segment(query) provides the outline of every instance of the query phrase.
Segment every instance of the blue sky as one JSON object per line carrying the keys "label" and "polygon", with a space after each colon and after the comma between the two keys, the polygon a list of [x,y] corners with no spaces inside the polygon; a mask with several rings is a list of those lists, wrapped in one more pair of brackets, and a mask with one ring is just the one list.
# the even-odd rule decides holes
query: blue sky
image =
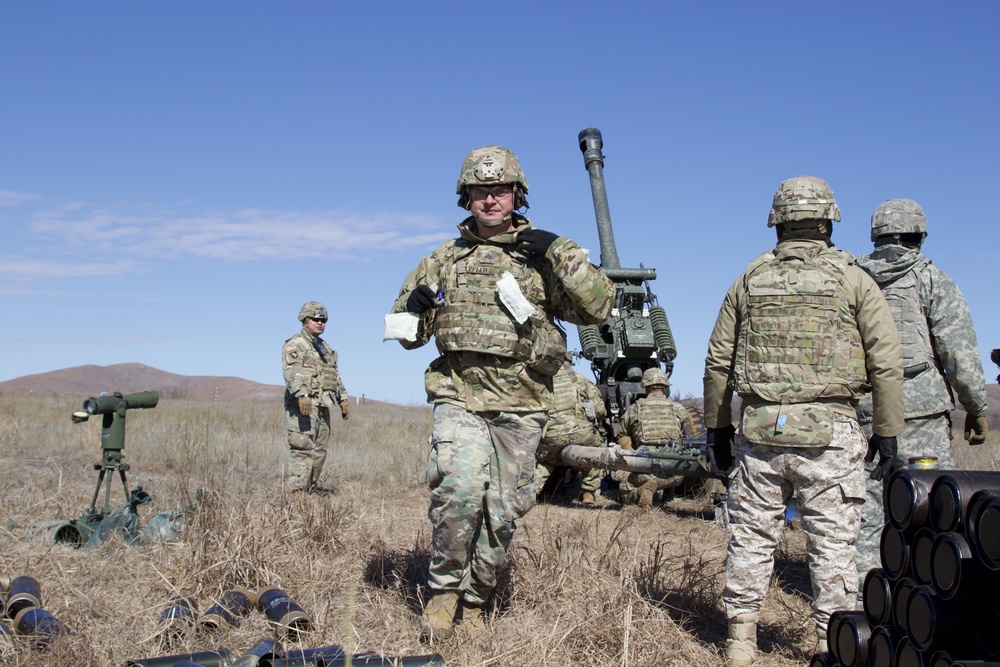
{"label": "blue sky", "polygon": [[337,350],[349,392],[404,403],[423,403],[422,370],[435,354],[432,346],[410,352],[382,340],[382,320],[407,272],[463,218],[453,193],[462,158],[474,147],[495,142],[516,151],[531,185],[529,218],[599,253],[589,182],[576,141],[579,130],[595,126],[604,133],[607,187],[621,265],[657,268],[652,288],[668,313],[678,348],[673,389],[699,396],[706,343],[724,292],[749,261],[775,242],[765,222],[773,191],[785,178],[806,173],[828,180],[844,213],[833,240],[856,254],[869,251],[869,215],[886,198],[907,197],[921,202],[930,220],[925,252],[960,285],[972,310],[988,379],[996,376],[988,351],[1000,345],[1000,311],[997,306],[1000,55],[996,37],[1000,8],[997,3],[588,2],[424,3],[406,2],[0,2],[0,343],[0,380],[80,365],[138,362],[183,375],[224,375],[280,385],[280,345],[299,328],[296,315],[305,300],[322,300],[332,311],[326,337]]}

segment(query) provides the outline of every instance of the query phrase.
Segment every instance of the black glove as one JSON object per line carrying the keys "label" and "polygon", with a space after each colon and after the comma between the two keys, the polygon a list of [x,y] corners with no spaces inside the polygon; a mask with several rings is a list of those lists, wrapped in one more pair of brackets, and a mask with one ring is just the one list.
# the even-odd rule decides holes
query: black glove
{"label": "black glove", "polygon": [[406,306],[407,311],[417,314],[421,314],[427,310],[438,305],[434,291],[429,287],[425,285],[420,285],[410,293],[407,299]]}
{"label": "black glove", "polygon": [[559,236],[547,231],[536,229],[528,229],[518,234],[517,241],[517,249],[522,252],[530,256],[544,257],[547,251],[552,244]]}
{"label": "black glove", "polygon": [[874,434],[869,440],[868,452],[865,458],[865,462],[871,462],[875,459],[875,454],[878,453],[879,459],[875,469],[870,473],[870,478],[874,480],[882,480],[885,475],[891,472],[897,452],[897,441],[896,437],[886,437]]}
{"label": "black glove", "polygon": [[730,425],[722,428],[711,428],[707,429],[706,438],[706,442],[709,448],[713,453],[717,467],[723,471],[727,471],[731,469],[734,463],[733,452],[733,441],[736,430],[734,426]]}

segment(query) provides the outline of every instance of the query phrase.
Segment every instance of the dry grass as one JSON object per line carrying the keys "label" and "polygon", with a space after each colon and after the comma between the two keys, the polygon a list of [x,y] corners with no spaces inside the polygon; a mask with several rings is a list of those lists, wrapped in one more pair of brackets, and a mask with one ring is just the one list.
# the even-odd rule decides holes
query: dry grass
{"label": "dry grass", "polygon": [[[431,419],[429,408],[356,406],[348,423],[338,423],[323,482],[339,491],[329,498],[284,494],[280,482],[285,449],[281,406],[258,402],[212,404],[165,400],[156,409],[129,411],[126,450],[130,487],[140,483],[155,499],[139,511],[144,523],[160,511],[190,503],[197,488],[208,485],[220,495],[217,505],[203,505],[179,542],[129,546],[113,540],[95,552],[78,551],[29,534],[30,522],[79,516],[88,506],[97,480],[91,464],[99,459],[99,423],[71,424],[68,414],[79,408],[79,399],[0,396],[0,519],[0,574],[30,574],[40,581],[44,606],[76,633],[41,651],[23,649],[7,663],[26,667],[57,664],[122,666],[128,659],[220,647],[239,653],[273,631],[259,612],[253,612],[237,627],[186,636],[168,650],[161,649],[156,636],[158,614],[172,595],[192,595],[202,612],[231,587],[281,586],[314,618],[316,630],[302,637],[303,646],[339,644],[353,652],[370,651],[393,655],[441,653],[450,665],[625,666],[720,665],[725,628],[719,604],[727,535],[713,523],[708,497],[677,499],[665,510],[622,509],[612,502],[593,508],[563,505],[540,505],[521,521],[500,584],[488,608],[490,633],[478,639],[455,637],[431,648],[419,642],[417,621],[431,552],[424,468]],[[801,533],[787,532],[761,625],[762,667],[788,667],[805,662],[814,638],[806,619],[808,582]],[[121,484],[112,487],[112,508],[125,502]],[[996,437],[976,454],[996,451]]]}

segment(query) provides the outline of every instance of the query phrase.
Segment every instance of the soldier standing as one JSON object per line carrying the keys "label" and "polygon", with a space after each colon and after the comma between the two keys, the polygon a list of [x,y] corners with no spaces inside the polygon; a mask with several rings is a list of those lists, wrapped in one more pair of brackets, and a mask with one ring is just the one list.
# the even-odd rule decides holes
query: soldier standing
{"label": "soldier standing", "polygon": [[325,330],[329,315],[326,306],[311,300],[301,307],[298,319],[304,324],[301,331],[284,342],[283,349],[283,374],[286,386],[284,397],[289,454],[284,484],[292,491],[307,491],[322,495],[330,492],[318,484],[327,454],[327,445],[330,440],[332,407],[338,404],[344,420],[349,418],[348,396],[337,368],[337,354],[320,336]]}
{"label": "soldier standing", "polygon": [[528,185],[515,154],[505,147],[487,146],[472,151],[464,160],[457,186],[458,205],[472,214],[459,225],[460,237],[444,243],[418,265],[415,288],[395,301],[393,313],[408,312],[421,316],[415,342],[400,341],[406,349],[420,347],[433,336],[440,354],[424,373],[428,400],[434,404],[432,446],[428,463],[433,549],[428,585],[430,595],[421,618],[424,639],[434,640],[449,636],[461,602],[464,629],[474,633],[483,630],[482,607],[494,586],[518,519],[534,505],[535,454],[552,400],[552,376],[560,369],[566,354],[565,335],[553,320],[557,318],[582,325],[601,322],[611,313],[614,287],[573,240],[537,228],[515,209],[526,208]]}
{"label": "soldier standing", "polygon": [[[855,548],[864,493],[864,458],[880,455],[875,474],[885,473],[895,454],[895,438],[902,430],[902,352],[889,309],[875,282],[855,265],[854,258],[831,243],[832,223],[840,220],[840,211],[825,180],[801,176],[783,182],[775,194],[767,226],[777,228],[778,246],[754,260],[727,292],[710,339],[704,378],[705,414],[708,441],[721,469],[732,466],[732,441],[735,437],[735,466],[729,484],[728,509],[732,533],[727,553],[723,602],[729,626],[727,653],[732,665],[752,665],[756,654],[756,624],[771,578],[774,553],[783,530],[785,507],[793,498],[802,513],[813,591],[812,617],[818,634],[817,650],[826,651],[826,626],[833,610],[854,609],[857,586]],[[874,395],[874,434],[868,444],[855,415],[855,405],[870,386]],[[743,398],[739,434],[731,424],[730,408],[733,389]]]}
{"label": "soldier standing", "polygon": [[[940,468],[950,470],[956,468],[951,446],[951,412],[955,407],[953,396],[955,392],[966,413],[964,436],[971,446],[983,444],[988,430],[985,379],[975,332],[967,304],[954,281],[919,251],[926,235],[927,219],[917,202],[907,199],[891,199],[879,205],[871,217],[871,236],[875,249],[872,254],[859,256],[857,262],[879,285],[888,304],[901,339],[903,355],[903,373],[904,431],[899,437],[893,468],[905,468],[910,458],[936,458]],[[880,567],[879,544],[884,525],[883,482],[869,479],[866,484],[866,496],[858,545],[858,575],[862,582],[869,569]],[[858,405],[859,422],[869,436],[872,432],[872,401],[866,397]]]}
{"label": "soldier standing", "polygon": [[[645,370],[642,375],[641,384],[647,395],[631,404],[621,419],[621,431],[624,435],[618,441],[623,447],[643,451],[658,451],[665,446],[674,448],[682,443],[685,436],[690,434],[691,430],[686,409],[680,404],[669,399],[668,395],[670,384],[665,372],[656,366]],[[646,507],[651,506],[655,492],[662,489],[668,501],[672,496],[675,488],[684,478],[680,476],[662,478],[647,474],[630,473],[619,487],[619,497],[621,504],[635,504]]]}
{"label": "soldier standing", "polygon": [[[553,378],[553,403],[548,413],[549,419],[537,451],[536,488],[539,493],[554,470],[564,470],[557,465],[560,451],[568,445],[602,447],[606,444],[602,425],[607,415],[606,406],[598,388],[572,368],[571,357],[567,357],[562,366]],[[585,505],[595,504],[603,476],[603,469],[590,469],[583,472],[580,500]]]}

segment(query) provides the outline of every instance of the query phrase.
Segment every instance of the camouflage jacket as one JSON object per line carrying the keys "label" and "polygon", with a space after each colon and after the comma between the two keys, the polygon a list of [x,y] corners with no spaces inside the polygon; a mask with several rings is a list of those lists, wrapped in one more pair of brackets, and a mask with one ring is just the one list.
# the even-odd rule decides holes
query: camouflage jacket
{"label": "camouflage jacket", "polygon": [[286,340],[283,346],[283,374],[285,381],[287,394],[294,397],[307,396],[320,400],[321,404],[329,406],[347,399],[347,393],[340,376],[337,366],[337,354],[326,342],[304,330]]}
{"label": "camouflage jacket", "polygon": [[[954,409],[953,390],[966,411],[973,416],[986,415],[987,411],[984,370],[980,359],[976,335],[967,304],[954,281],[922,254],[900,245],[885,245],[871,254],[858,257],[858,263],[880,286],[892,312],[903,345],[904,367],[903,401],[906,419],[938,414]],[[863,399],[858,406],[859,420],[866,424],[872,420],[872,403]]]}
{"label": "camouflage jacket", "polygon": [[595,423],[603,423],[607,415],[606,406],[598,388],[592,383],[573,369],[571,363],[566,362],[553,378],[553,404],[549,411],[549,418],[543,439],[571,434],[598,428]]}
{"label": "camouflage jacket", "polygon": [[686,409],[681,404],[671,400],[665,396],[652,395],[640,399],[629,406],[622,418],[621,427],[624,433],[632,438],[634,448],[641,445],[654,446],[661,446],[668,441],[681,442],[686,434],[690,434],[691,430]]}
{"label": "camouflage jacket", "polygon": [[[530,329],[516,323],[496,294],[477,287],[475,295],[464,284],[481,283],[483,275],[463,273],[459,268],[484,253],[505,255],[499,260],[514,267],[519,288],[535,307],[537,315],[526,321],[535,332],[542,331],[565,352],[565,334],[555,326],[555,318],[577,324],[597,324],[609,316],[615,291],[612,282],[592,264],[579,246],[568,238],[558,237],[542,259],[529,258],[515,249],[516,234],[533,227],[528,219],[514,213],[514,230],[486,240],[475,235],[475,220],[469,217],[459,225],[461,237],[447,241],[422,260],[416,271],[416,285],[437,285],[444,302],[440,308],[431,308],[421,316],[416,342],[400,341],[406,349],[421,347],[434,336],[440,355],[425,372],[425,385],[429,402],[450,402],[474,411],[505,411],[520,412],[544,410],[550,406],[554,368],[545,373],[518,352],[532,349],[536,342],[528,334]],[[477,329],[484,329],[482,346],[456,343],[463,333],[456,323],[463,317],[472,324],[465,333],[465,342],[474,340]],[[399,296],[391,312],[404,312],[410,289]],[[439,327],[446,327],[445,342],[437,338]],[[509,347],[505,350],[497,341],[504,341]]]}
{"label": "camouflage jacket", "polygon": [[[853,316],[874,401],[874,432],[884,436],[897,436],[903,429],[902,393],[902,353],[898,335],[887,305],[874,281],[851,261],[849,254],[845,254],[849,260],[841,282],[839,298]],[[759,426],[750,440],[758,443],[806,446],[822,445],[832,434],[832,421],[839,417],[855,418],[856,397],[839,395],[824,397],[804,403],[775,403],[754,395],[744,395],[743,422],[746,428],[748,419]],[[737,344],[743,326],[748,324],[750,312],[745,273],[730,287],[722,304],[709,342],[704,378],[705,422],[710,429],[729,425]],[[818,255],[828,249],[826,242],[809,240],[788,240],[780,243],[769,255],[783,257]],[[750,264],[750,270],[760,262],[759,258]],[[770,419],[770,433],[765,424]]]}

